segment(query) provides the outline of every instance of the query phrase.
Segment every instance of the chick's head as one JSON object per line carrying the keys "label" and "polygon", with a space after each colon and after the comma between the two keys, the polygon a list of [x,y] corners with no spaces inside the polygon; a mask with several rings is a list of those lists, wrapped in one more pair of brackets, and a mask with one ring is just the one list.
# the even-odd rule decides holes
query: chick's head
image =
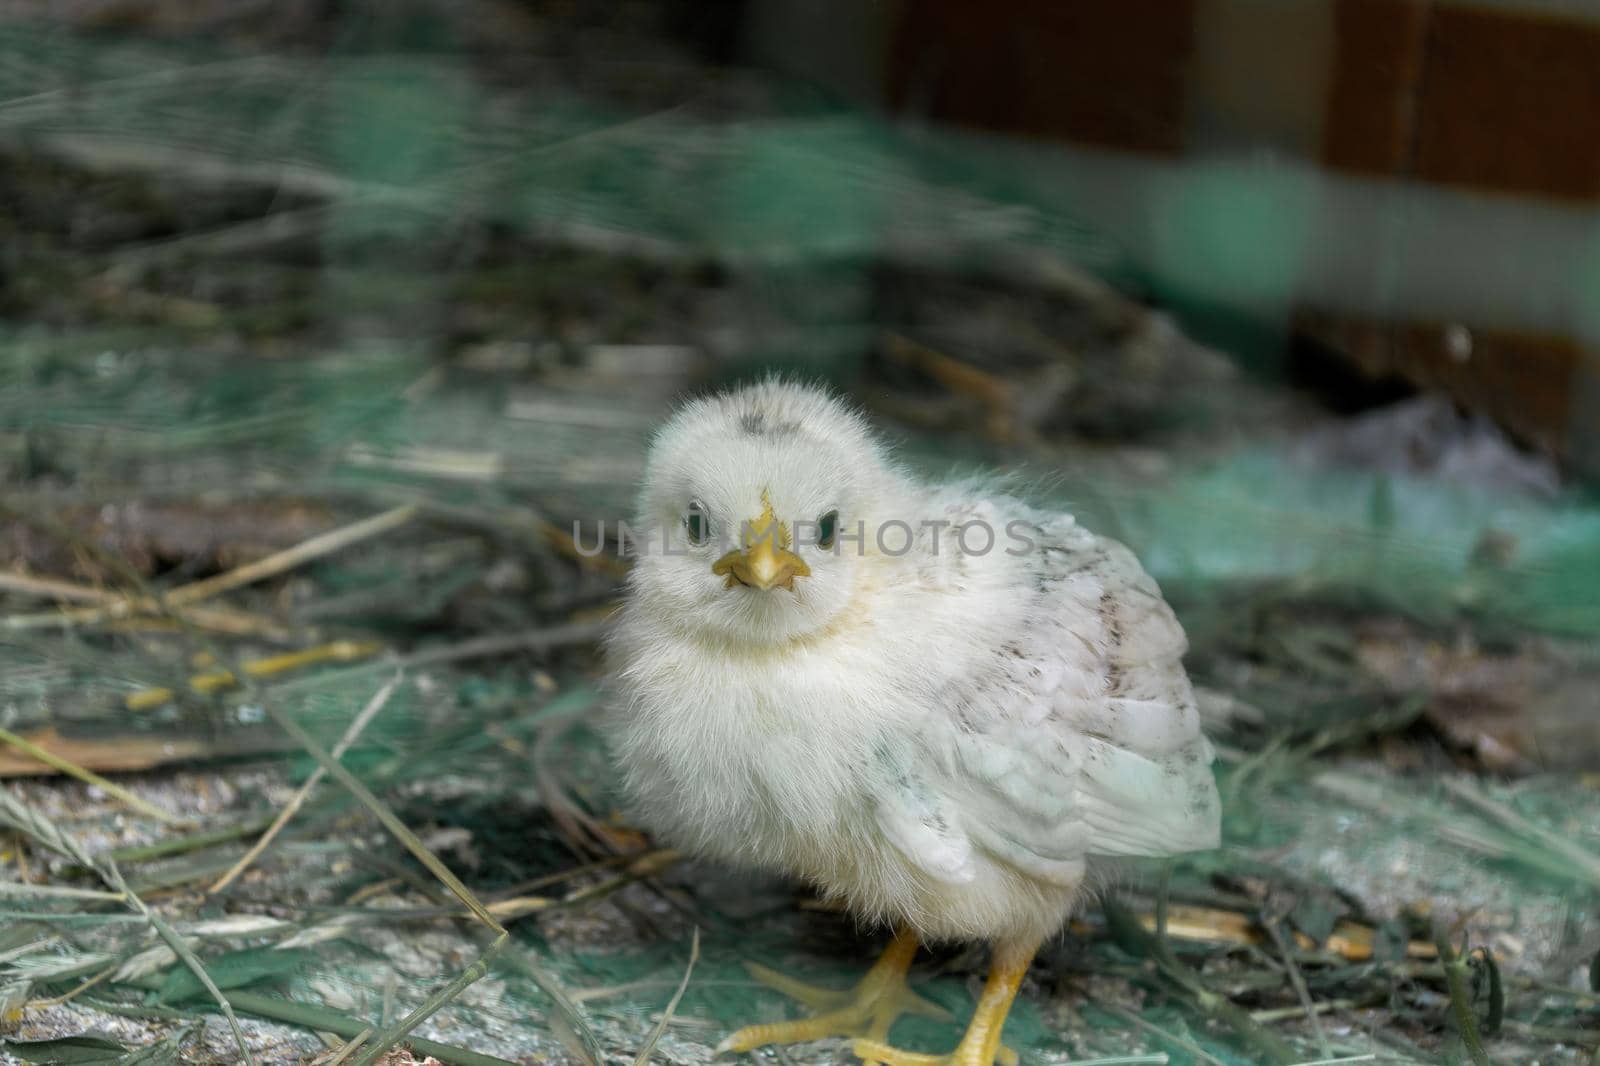
{"label": "chick's head", "polygon": [[825,391],[788,383],[773,381],[688,403],[658,432],[647,462],[633,545],[637,558],[630,581],[634,602],[656,622],[741,644],[778,645],[824,629],[846,611],[872,563],[870,530],[883,503],[895,495],[896,474],[858,416]]}

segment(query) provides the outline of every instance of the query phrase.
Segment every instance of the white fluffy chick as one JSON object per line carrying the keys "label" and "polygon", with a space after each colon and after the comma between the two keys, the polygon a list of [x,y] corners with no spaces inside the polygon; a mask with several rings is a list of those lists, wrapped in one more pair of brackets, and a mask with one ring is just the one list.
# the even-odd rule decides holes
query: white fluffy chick
{"label": "white fluffy chick", "polygon": [[[1097,857],[1157,856],[1217,846],[1219,809],[1207,743],[1183,666],[1186,638],[1156,585],[1124,546],[978,483],[924,484],[893,463],[860,417],[823,390],[775,380],[688,403],[658,433],[649,456],[634,530],[637,556],[608,652],[616,697],[607,726],[639,816],[661,839],[707,856],[805,877],[861,918],[899,929],[888,951],[852,991],[829,993],[762,970],[762,975],[818,1012],[802,1021],[745,1027],[722,1042],[724,1051],[846,1034],[864,1060],[906,1066],[940,1062],[989,1065],[1000,1054],[1003,1020],[1038,945],[1061,927],[1084,892]],[[994,943],[992,972],[964,1039],[950,1056],[936,1059],[887,1046],[888,1028],[898,1014],[938,1010],[905,989],[904,976],[920,940],[979,939]]]}

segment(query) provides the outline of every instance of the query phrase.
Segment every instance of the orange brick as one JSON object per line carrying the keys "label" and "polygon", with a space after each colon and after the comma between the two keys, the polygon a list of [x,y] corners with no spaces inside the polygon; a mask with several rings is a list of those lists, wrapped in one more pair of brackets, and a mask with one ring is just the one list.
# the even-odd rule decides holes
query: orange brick
{"label": "orange brick", "polygon": [[1187,72],[1193,47],[1194,0],[1124,0],[1119,4],[1081,3],[1074,0],[923,0],[906,6],[888,68],[888,98],[895,111],[984,130],[1163,154],[1176,154],[1186,146]]}
{"label": "orange brick", "polygon": [[1509,10],[1443,5],[1433,8],[1424,75],[1424,91],[1419,101],[1415,175],[1425,180],[1495,191],[1591,201],[1600,196],[1600,23]]}
{"label": "orange brick", "polygon": [[1330,168],[1366,174],[1398,176],[1410,170],[1414,138],[1414,102],[1421,85],[1430,5],[1420,0],[1336,0],[1333,13],[1335,42],[1323,128],[1322,160]]}

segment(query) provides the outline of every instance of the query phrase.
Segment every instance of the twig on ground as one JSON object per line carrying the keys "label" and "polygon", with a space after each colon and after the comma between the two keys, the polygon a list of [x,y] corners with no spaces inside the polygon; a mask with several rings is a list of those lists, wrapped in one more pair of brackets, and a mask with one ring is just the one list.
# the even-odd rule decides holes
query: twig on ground
{"label": "twig on ground", "polygon": [[634,1066],[647,1066],[653,1052],[677,1008],[685,992],[699,957],[700,945],[699,928],[694,928],[692,935],[690,956],[680,983],[652,1031],[634,1059]]}
{"label": "twig on ground", "polygon": [[396,665],[406,669],[492,657],[519,651],[540,651],[563,646],[587,643],[597,640],[607,628],[606,622],[583,622],[535,628],[514,633],[481,637],[433,648],[427,648],[396,658]]}

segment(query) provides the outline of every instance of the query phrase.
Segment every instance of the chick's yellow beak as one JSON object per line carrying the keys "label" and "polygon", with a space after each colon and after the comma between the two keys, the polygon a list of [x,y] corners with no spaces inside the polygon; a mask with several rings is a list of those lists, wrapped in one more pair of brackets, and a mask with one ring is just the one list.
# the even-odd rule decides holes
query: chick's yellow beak
{"label": "chick's yellow beak", "polygon": [[810,570],[806,563],[790,550],[790,534],[785,524],[777,520],[765,490],[762,494],[763,511],[758,518],[745,524],[742,534],[743,548],[728,552],[713,564],[712,573],[726,576],[725,587],[732,588],[737,583],[767,591],[777,586],[793,591],[795,577],[810,576]]}

